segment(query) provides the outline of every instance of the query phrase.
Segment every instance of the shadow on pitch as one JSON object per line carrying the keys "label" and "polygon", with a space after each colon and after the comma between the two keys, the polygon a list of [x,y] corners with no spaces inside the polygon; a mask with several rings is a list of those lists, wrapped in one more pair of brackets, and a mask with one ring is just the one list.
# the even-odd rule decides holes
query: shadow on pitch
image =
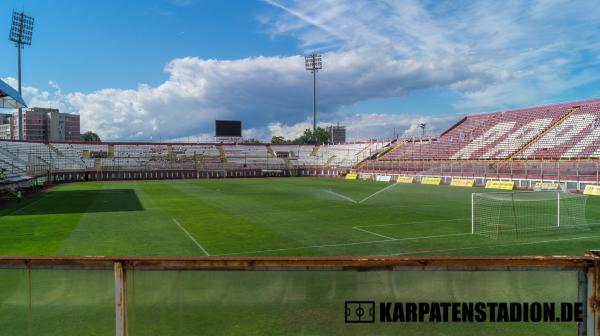
{"label": "shadow on pitch", "polygon": [[140,211],[144,209],[133,189],[104,189],[102,190],[83,190],[61,191],[52,191],[47,193],[42,200],[33,206],[24,208],[11,215],[34,215],[57,214],[82,213],[117,212]]}

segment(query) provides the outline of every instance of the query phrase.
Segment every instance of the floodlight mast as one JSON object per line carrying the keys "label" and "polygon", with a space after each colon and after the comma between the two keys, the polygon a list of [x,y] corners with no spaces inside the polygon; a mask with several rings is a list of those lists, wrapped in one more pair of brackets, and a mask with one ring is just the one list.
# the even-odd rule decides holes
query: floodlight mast
{"label": "floodlight mast", "polygon": [[317,138],[316,135],[316,73],[322,69],[322,56],[314,53],[309,55],[305,56],[305,62],[306,70],[312,72],[313,76],[313,139],[316,143]]}
{"label": "floodlight mast", "polygon": [[422,138],[426,137],[425,136],[425,133],[427,124],[425,123],[420,123],[419,126],[422,130]]}
{"label": "floodlight mast", "polygon": [[[25,14],[24,12],[17,12],[13,11],[11,29],[9,35],[9,40],[13,42],[18,50],[18,91],[20,95],[22,93],[21,56],[21,49],[27,45],[31,45],[33,29],[34,18]],[[22,108],[18,108],[18,113],[18,139],[23,141],[23,119]]]}

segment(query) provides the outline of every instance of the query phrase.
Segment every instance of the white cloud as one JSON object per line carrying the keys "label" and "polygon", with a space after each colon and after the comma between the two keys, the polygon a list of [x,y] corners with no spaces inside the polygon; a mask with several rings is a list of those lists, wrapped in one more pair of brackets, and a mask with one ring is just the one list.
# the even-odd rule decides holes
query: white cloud
{"label": "white cloud", "polygon": [[[470,110],[497,109],[551,102],[561,93],[593,82],[599,69],[597,56],[600,46],[596,22],[600,19],[600,7],[589,1],[484,1],[470,2],[448,1],[345,1],[341,0],[301,1],[264,0],[276,11],[275,17],[261,14],[260,22],[268,27],[272,36],[295,36],[304,51],[323,50],[324,70],[318,74],[318,114],[321,121],[338,121],[347,125],[350,137],[380,137],[394,127],[408,135],[421,131],[416,128],[417,120],[430,124],[429,130],[440,132],[454,117],[424,116],[419,111],[409,114],[377,113],[341,115],[337,112],[342,107],[373,98],[399,97],[418,90],[445,87],[459,94],[457,108]],[[105,139],[128,139],[132,140],[201,138],[211,134],[214,119],[239,119],[243,121],[245,136],[267,140],[273,135],[296,137],[310,125],[312,84],[301,55],[274,57],[257,57],[229,60],[204,59],[189,57],[174,59],[165,66],[168,80],[157,86],[141,84],[133,89],[107,88],[88,93],[76,92],[64,93],[55,81],[49,83],[55,91],[49,92],[27,87],[23,93],[31,105],[49,105],[81,114],[82,130],[95,130]],[[190,1],[178,1],[184,5]]]}
{"label": "white cloud", "polygon": [[[325,128],[326,126],[338,124],[345,125],[347,132],[348,140],[379,139],[392,138],[394,134],[401,137],[421,136],[422,132],[418,125],[422,123],[427,123],[427,135],[437,135],[459,120],[462,116],[456,115],[431,116],[415,114],[384,114],[371,113],[365,114],[336,115],[333,119],[319,123],[318,126]],[[312,129],[312,120],[308,120],[293,124],[286,124],[279,122],[268,124],[268,138],[275,136],[282,136],[287,139],[293,139],[299,137],[306,129]]]}
{"label": "white cloud", "polygon": [[[136,89],[104,89],[89,93],[62,93],[55,82],[56,91],[52,94],[31,89],[30,105],[34,106],[46,103],[60,106],[62,110],[78,112],[82,117],[82,130],[95,130],[105,139],[120,139],[141,140],[184,137],[190,134],[211,133],[215,119],[240,119],[248,130],[253,129],[255,135],[267,140],[264,128],[276,127],[277,123],[294,124],[305,120],[312,112],[312,90],[310,74],[304,70],[304,59],[300,56],[283,57],[259,57],[228,61],[208,60],[191,57],[172,60],[164,69],[169,75],[168,80],[158,86],[139,85]],[[319,73],[318,90],[318,112],[320,120],[326,120],[335,114],[340,107],[375,97],[393,97],[441,83],[449,84],[463,79],[466,75],[455,70],[455,64],[449,62],[431,63],[385,57],[375,64],[363,62],[374,51],[364,49],[325,54],[327,73]]]}
{"label": "white cloud", "polygon": [[[301,41],[300,45],[308,51],[315,49],[351,50],[366,47],[378,49],[377,59],[383,54],[399,59],[435,64],[451,63],[454,71],[465,77],[448,85],[462,96],[457,108],[482,109],[495,109],[513,106],[533,105],[554,100],[557,95],[594,81],[599,77],[577,74],[582,66],[595,74],[600,70],[597,59],[588,59],[600,51],[597,22],[600,18],[600,8],[592,0],[575,2],[566,0],[544,1],[433,1],[349,1],[338,0],[316,1],[293,1],[271,0],[266,2],[284,10],[282,15],[271,21],[273,34],[294,35]],[[449,83],[439,82],[438,87]]]}

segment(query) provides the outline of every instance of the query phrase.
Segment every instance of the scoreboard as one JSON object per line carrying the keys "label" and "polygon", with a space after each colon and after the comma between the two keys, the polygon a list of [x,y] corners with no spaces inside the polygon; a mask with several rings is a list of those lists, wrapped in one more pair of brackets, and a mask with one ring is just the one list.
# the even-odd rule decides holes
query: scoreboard
{"label": "scoreboard", "polygon": [[234,137],[232,138],[238,137],[238,138],[242,136],[242,130],[241,121],[227,120],[215,120],[215,136],[218,137]]}

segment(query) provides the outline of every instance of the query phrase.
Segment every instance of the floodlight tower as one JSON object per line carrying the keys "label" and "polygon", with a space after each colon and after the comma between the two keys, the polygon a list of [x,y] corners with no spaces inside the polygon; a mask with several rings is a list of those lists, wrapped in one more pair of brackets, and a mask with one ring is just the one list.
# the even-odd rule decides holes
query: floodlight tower
{"label": "floodlight tower", "polygon": [[[17,12],[13,11],[11,27],[8,40],[13,41],[18,50],[18,91],[20,95],[22,93],[21,72],[21,50],[27,45],[31,45],[32,41],[34,18],[25,14],[24,12]],[[19,140],[23,140],[23,121],[22,108],[19,108],[18,117],[19,126],[18,130],[19,136]]]}
{"label": "floodlight tower", "polygon": [[425,123],[420,123],[419,126],[422,130],[422,138],[426,137],[425,136],[426,128],[427,124]]}
{"label": "floodlight tower", "polygon": [[314,53],[309,55],[305,56],[305,62],[306,70],[310,71],[313,75],[313,137],[316,142],[316,73],[322,69],[322,56]]}

